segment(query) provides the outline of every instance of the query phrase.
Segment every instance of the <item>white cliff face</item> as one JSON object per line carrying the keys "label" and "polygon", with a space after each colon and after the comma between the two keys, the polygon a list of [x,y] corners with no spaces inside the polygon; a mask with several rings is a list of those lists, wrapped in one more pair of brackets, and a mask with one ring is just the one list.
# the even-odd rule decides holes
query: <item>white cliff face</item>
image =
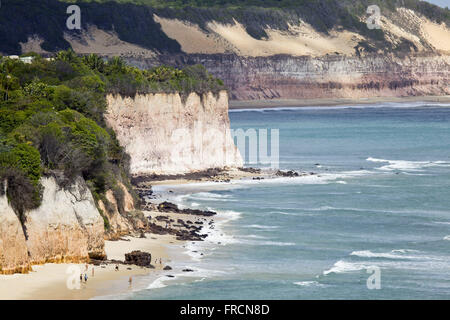
{"label": "white cliff face", "polygon": [[88,260],[89,255],[96,257],[104,256],[104,222],[97,209],[92,195],[82,179],[78,178],[73,185],[66,190],[59,187],[54,178],[43,178],[41,182],[44,188],[42,203],[40,207],[25,213],[26,219],[25,226],[27,237],[27,245],[32,263],[83,261]]}
{"label": "white cliff face", "polygon": [[11,207],[8,202],[6,194],[0,196],[0,274],[25,273],[30,270],[30,266],[25,238],[20,221]]}
{"label": "white cliff face", "polygon": [[67,189],[60,188],[55,179],[51,177],[41,179],[41,183],[44,189],[42,203],[39,208],[24,212],[25,222],[23,226],[8,201],[6,195],[0,196],[0,273],[8,274],[15,273],[25,273],[31,270],[31,265],[49,262],[75,262],[86,261],[90,258],[101,258],[105,256],[104,245],[104,222],[96,207],[92,196],[83,179],[79,178]]}
{"label": "white cliff face", "polygon": [[[108,190],[105,195],[105,196],[111,207],[109,211],[101,199],[98,203],[99,207],[108,218],[109,226],[108,234],[106,236],[107,239],[115,239],[121,236],[128,234],[133,231],[133,226],[125,217],[120,214],[118,206],[117,199],[115,198],[112,190]],[[132,198],[123,184],[119,183],[119,185],[124,192],[124,208],[125,212],[130,212],[134,210],[134,206]]]}
{"label": "white cliff face", "polygon": [[127,152],[131,157],[130,171],[133,175],[162,174],[180,174],[204,170],[210,168],[241,167],[243,162],[238,150],[235,146],[230,131],[230,124],[228,116],[228,97],[226,91],[222,91],[216,96],[211,93],[200,96],[192,92],[184,103],[179,94],[165,94],[165,93],[137,95],[133,98],[114,95],[107,95],[108,109],[104,116],[109,126],[113,128],[121,145],[125,147]]}

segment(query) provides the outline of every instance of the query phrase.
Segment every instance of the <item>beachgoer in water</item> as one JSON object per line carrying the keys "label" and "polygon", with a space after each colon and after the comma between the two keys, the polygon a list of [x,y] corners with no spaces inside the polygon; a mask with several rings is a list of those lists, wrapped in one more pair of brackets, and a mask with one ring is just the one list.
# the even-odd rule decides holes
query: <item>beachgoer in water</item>
{"label": "beachgoer in water", "polygon": [[115,267],[115,271],[119,271],[119,266],[117,264]]}

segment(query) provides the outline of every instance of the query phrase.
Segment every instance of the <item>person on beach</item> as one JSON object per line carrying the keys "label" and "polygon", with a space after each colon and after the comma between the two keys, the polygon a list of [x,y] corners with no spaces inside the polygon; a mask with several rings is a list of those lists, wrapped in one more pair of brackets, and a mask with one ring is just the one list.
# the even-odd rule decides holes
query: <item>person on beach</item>
{"label": "person on beach", "polygon": [[84,276],[85,283],[87,283],[88,277],[86,272]]}
{"label": "person on beach", "polygon": [[92,277],[94,277],[94,267],[92,267]]}
{"label": "person on beach", "polygon": [[128,280],[130,287],[132,284],[132,276],[130,276],[129,278],[129,282]]}
{"label": "person on beach", "polygon": [[115,267],[115,271],[119,271],[119,266],[117,264]]}
{"label": "person on beach", "polygon": [[81,284],[83,280],[83,276],[80,272],[80,282]]}

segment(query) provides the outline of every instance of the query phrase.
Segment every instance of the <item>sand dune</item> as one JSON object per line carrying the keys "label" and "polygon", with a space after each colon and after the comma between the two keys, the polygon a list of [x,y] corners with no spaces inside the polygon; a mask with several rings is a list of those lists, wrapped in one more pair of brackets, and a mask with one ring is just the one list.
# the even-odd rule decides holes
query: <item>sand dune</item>
{"label": "sand dune", "polygon": [[90,26],[88,30],[83,31],[83,35],[80,37],[75,37],[66,33],[64,37],[71,45],[75,52],[85,54],[94,53],[102,55],[115,55],[138,56],[146,57],[150,58],[155,56],[155,52],[136,45],[120,40],[116,33],[102,30],[97,28],[96,26]]}
{"label": "sand dune", "polygon": [[424,34],[430,44],[434,47],[439,50],[450,52],[450,29],[443,24],[439,25],[431,22],[427,22],[422,25]]}

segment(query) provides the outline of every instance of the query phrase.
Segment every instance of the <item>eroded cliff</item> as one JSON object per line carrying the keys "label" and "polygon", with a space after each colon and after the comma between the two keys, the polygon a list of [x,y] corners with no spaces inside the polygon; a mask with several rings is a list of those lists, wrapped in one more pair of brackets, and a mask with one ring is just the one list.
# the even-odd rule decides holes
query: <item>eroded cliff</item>
{"label": "eroded cliff", "polygon": [[441,54],[412,54],[407,56],[381,55],[369,55],[362,57],[348,57],[340,55],[332,55],[320,57],[297,57],[286,55],[279,55],[267,57],[245,57],[232,54],[211,54],[207,55],[194,54],[190,55],[172,55],[160,56],[157,62],[151,59],[128,59],[129,62],[140,67],[148,67],[155,64],[166,64],[178,66],[189,64],[201,63],[215,76],[223,80],[225,84],[230,90],[230,98],[237,100],[340,98],[385,97],[420,96],[429,95],[450,95],[450,55]]}
{"label": "eroded cliff", "polygon": [[125,97],[114,95],[107,95],[108,108],[105,117],[107,122],[115,131],[118,139],[131,157],[130,170],[133,176],[155,174],[180,174],[189,172],[205,170],[209,168],[240,167],[244,164],[231,136],[228,114],[228,97],[226,91],[222,91],[216,95],[209,93],[201,95],[193,93],[183,98],[178,93],[172,94],[159,93],[153,94],[137,95],[133,97]]}
{"label": "eroded cliff", "polygon": [[23,225],[8,202],[6,194],[0,195],[0,273],[26,272],[30,270],[30,265],[51,262],[73,262],[88,261],[90,257],[99,259],[105,257],[104,244],[104,221],[95,205],[94,199],[82,178],[77,178],[71,186],[64,188],[60,187],[54,177],[41,178],[41,183],[43,187],[43,196],[42,203],[38,208],[25,212]]}
{"label": "eroded cliff", "polygon": [[40,207],[25,213],[25,227],[27,239],[27,245],[32,263],[87,261],[90,255],[95,257],[104,256],[104,225],[103,220],[98,211],[91,193],[81,178],[77,179],[70,187],[64,188],[59,187],[55,179],[51,177],[40,179],[44,189],[42,203]]}
{"label": "eroded cliff", "polygon": [[26,242],[21,223],[14,211],[9,204],[5,191],[6,185],[2,185],[2,190],[0,190],[0,274],[25,273],[30,270],[30,266]]}

